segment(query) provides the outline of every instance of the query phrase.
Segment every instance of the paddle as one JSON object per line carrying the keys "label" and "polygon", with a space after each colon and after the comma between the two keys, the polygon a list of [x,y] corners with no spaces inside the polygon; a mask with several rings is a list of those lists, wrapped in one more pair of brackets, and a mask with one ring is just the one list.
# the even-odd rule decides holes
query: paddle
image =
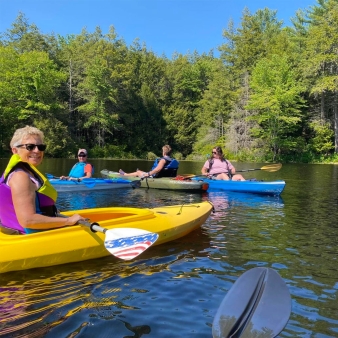
{"label": "paddle", "polygon": [[80,220],[78,223],[82,225],[86,226],[90,228],[92,232],[100,232],[105,234],[105,239],[104,244],[106,249],[114,256],[124,260],[130,260],[136,257],[143,252],[148,248],[158,239],[159,235],[142,229],[134,228],[119,228],[107,229],[102,227],[96,222],[92,223],[85,221]]}
{"label": "paddle", "polygon": [[236,173],[239,172],[246,172],[250,171],[263,170],[269,172],[275,172],[281,169],[282,165],[281,163],[276,163],[278,164],[273,164],[264,166],[260,168],[251,169],[241,170],[236,171]]}
{"label": "paddle", "polygon": [[[260,168],[249,169],[241,170],[236,170],[236,173],[243,172],[247,172],[252,171],[261,170],[269,172],[275,172],[281,169],[282,165],[281,163],[276,163],[278,164],[273,164],[264,166]],[[192,175],[188,174],[190,175],[183,175],[186,179],[196,177],[206,177],[206,175]]]}
{"label": "paddle", "polygon": [[257,267],[247,271],[238,278],[223,300],[214,318],[212,329],[213,338],[222,338],[231,337],[235,338],[244,337],[248,338],[253,337],[269,338],[277,336],[285,327],[289,319],[291,312],[291,297],[288,289],[284,281],[276,271],[270,268],[265,268]]}
{"label": "paddle", "polygon": [[[76,183],[80,184],[82,182],[89,188],[93,188],[96,184],[96,183],[95,179],[91,178],[85,178],[78,182],[76,178],[70,178],[69,180]],[[49,179],[60,179],[60,177],[57,177],[53,175],[46,173],[46,177]]]}
{"label": "paddle", "polygon": [[[80,184],[82,182],[89,188],[93,188],[96,184],[97,182],[95,178],[84,178],[79,182],[74,178],[75,179],[70,179],[70,181]],[[131,181],[123,180],[123,182],[128,183],[130,184],[133,189],[138,188],[142,185],[141,184],[139,180],[137,181]],[[48,173],[45,174],[48,179],[59,179],[61,178]],[[99,179],[99,181],[105,180],[103,179]],[[109,182],[114,182],[114,180],[113,180]]]}

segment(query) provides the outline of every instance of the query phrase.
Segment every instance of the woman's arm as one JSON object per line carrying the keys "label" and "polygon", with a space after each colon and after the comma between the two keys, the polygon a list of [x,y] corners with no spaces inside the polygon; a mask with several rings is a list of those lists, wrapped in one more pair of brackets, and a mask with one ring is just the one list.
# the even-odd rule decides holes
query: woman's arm
{"label": "woman's arm", "polygon": [[87,163],[84,170],[85,172],[85,176],[80,179],[86,178],[90,178],[92,177],[92,173],[93,169],[92,165],[88,163],[88,165]]}
{"label": "woman's arm", "polygon": [[202,175],[208,175],[208,169],[207,168],[203,166],[201,170]]}
{"label": "woman's arm", "polygon": [[208,159],[204,164],[201,170],[202,175],[208,175],[209,173],[209,171],[210,163]]}
{"label": "woman's arm", "polygon": [[56,217],[49,217],[36,213],[36,206],[35,202],[36,196],[36,186],[30,179],[27,173],[23,171],[14,172],[9,182],[11,190],[14,207],[16,215],[21,226],[25,228],[38,229],[46,229],[57,228],[75,224],[79,220],[84,218],[76,214],[68,218]]}
{"label": "woman's arm", "polygon": [[92,166],[90,163],[87,163],[84,170],[85,174],[83,177],[77,178],[74,180],[80,181],[84,179],[85,178],[91,178],[92,176],[93,167]]}

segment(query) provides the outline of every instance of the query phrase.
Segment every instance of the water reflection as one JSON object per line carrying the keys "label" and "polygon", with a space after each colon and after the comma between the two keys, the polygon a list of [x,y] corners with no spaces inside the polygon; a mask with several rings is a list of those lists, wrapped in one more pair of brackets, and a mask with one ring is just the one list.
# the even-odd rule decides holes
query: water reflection
{"label": "water reflection", "polygon": [[201,202],[201,194],[181,192],[175,192],[162,190],[139,188],[134,189],[117,189],[97,191],[87,191],[75,193],[65,192],[59,194],[57,202],[57,206],[61,211],[98,207],[104,207],[123,206],[136,207],[151,208],[166,205],[183,204]]}
{"label": "water reflection", "polygon": [[[196,256],[203,256],[203,252],[210,246],[207,235],[200,229],[184,238],[184,242],[175,241],[151,248],[138,259],[126,262],[117,260],[111,256],[102,259],[53,267],[14,272],[2,274],[0,300],[0,336],[8,336],[18,334],[27,336],[66,337],[76,332],[85,336],[97,336],[97,330],[104,332],[106,337],[110,331],[114,337],[138,337],[151,332],[154,320],[149,318],[148,322],[140,322],[141,318],[153,317],[148,315],[144,316],[148,310],[148,304],[152,299],[157,303],[166,292],[157,286],[165,283],[166,278],[174,280],[198,277],[200,270],[184,272],[189,261],[194,262]],[[129,313],[134,311],[142,313],[134,316]],[[175,265],[180,271],[175,271]]]}
{"label": "water reflection", "polygon": [[[131,337],[135,336],[168,338],[189,337],[200,338],[211,337],[211,324],[221,301],[238,277],[245,271],[257,266],[271,267],[277,270],[287,284],[292,296],[292,312],[290,320],[280,337],[338,337],[338,270],[337,266],[338,206],[338,165],[295,165],[284,165],[280,171],[273,173],[255,172],[250,175],[263,180],[285,179],[287,185],[280,198],[237,193],[213,192],[201,194],[141,189],[97,192],[88,191],[80,194],[59,194],[58,206],[62,210],[90,207],[128,206],[143,207],[191,203],[209,200],[215,205],[216,212],[212,214],[202,228],[179,240],[150,248],[133,262],[121,262],[110,256],[101,259],[46,268],[9,273],[0,275],[0,336],[11,337],[72,337]],[[115,167],[106,161],[102,167],[115,170],[125,166],[118,162]],[[237,164],[237,169],[254,168],[252,164]],[[193,170],[187,166],[186,173],[198,172],[199,165]],[[101,161],[94,164],[99,171]]]}

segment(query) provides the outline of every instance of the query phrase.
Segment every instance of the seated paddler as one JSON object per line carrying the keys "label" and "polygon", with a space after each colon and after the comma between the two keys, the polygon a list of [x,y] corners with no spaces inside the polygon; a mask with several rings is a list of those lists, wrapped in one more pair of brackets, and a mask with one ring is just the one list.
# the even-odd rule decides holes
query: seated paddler
{"label": "seated paddler", "polygon": [[0,227],[1,231],[10,234],[28,234],[73,225],[84,218],[77,214],[67,218],[63,217],[59,217],[55,205],[57,197],[57,192],[41,172],[36,168],[42,163],[46,146],[43,132],[34,127],[28,126],[16,130],[11,140],[10,145],[13,154],[0,180]]}
{"label": "seated paddler", "polygon": [[68,175],[69,176],[61,176],[60,179],[65,180],[75,180],[79,182],[83,179],[86,178],[91,178],[94,171],[94,167],[89,163],[87,162],[87,158],[88,154],[86,149],[80,149],[79,148],[77,158],[78,156],[78,162],[73,166]]}
{"label": "seated paddler", "polygon": [[154,177],[152,178],[171,177],[177,177],[177,172],[179,165],[179,161],[171,157],[172,150],[169,145],[164,145],[162,148],[162,157],[155,160],[153,165],[151,169],[147,172],[138,169],[134,172],[130,173],[125,173],[121,168],[119,171],[120,174],[126,176],[137,176],[141,178]]}
{"label": "seated paddler", "polygon": [[245,178],[240,174],[236,174],[236,170],[232,163],[224,157],[222,149],[220,146],[215,146],[212,150],[212,154],[211,158],[206,161],[203,166],[201,170],[202,175],[204,175],[211,179],[221,180],[245,181]]}

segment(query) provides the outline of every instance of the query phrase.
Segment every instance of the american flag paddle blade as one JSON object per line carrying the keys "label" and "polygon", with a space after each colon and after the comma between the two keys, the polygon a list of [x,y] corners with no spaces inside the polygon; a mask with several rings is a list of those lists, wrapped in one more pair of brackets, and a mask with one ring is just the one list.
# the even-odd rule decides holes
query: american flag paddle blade
{"label": "american flag paddle blade", "polygon": [[158,239],[159,235],[142,229],[130,228],[117,228],[106,231],[105,248],[113,255],[121,259],[126,260],[131,260],[139,255],[148,248]]}

